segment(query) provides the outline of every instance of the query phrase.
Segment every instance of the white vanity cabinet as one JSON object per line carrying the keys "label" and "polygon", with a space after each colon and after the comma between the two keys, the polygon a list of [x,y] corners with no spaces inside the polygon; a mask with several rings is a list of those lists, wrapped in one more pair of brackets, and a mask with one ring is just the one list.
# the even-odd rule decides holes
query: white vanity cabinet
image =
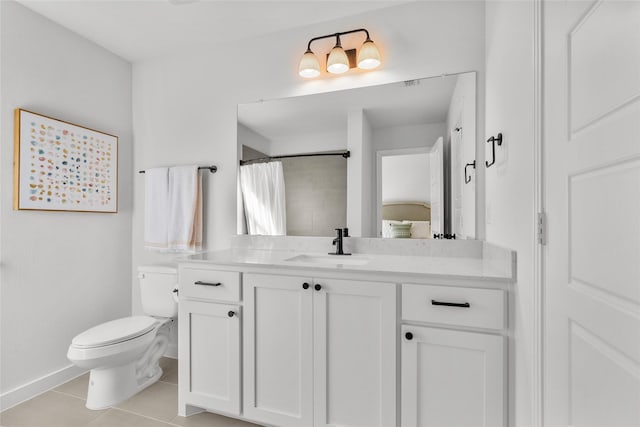
{"label": "white vanity cabinet", "polygon": [[366,254],[369,265],[343,264],[336,266],[296,264],[296,252],[272,250],[240,250],[205,254],[180,264],[179,347],[179,412],[184,416],[206,410],[272,427],[428,427],[468,426],[505,427],[507,422],[507,292],[513,280],[510,270],[494,275],[485,274],[485,265],[473,259],[446,260],[421,257]]}
{"label": "white vanity cabinet", "polygon": [[180,302],[179,309],[179,414],[190,415],[189,406],[234,415],[240,415],[241,404],[240,381],[240,371],[241,357],[240,350],[241,312],[239,304],[240,293],[240,274],[236,272],[226,272],[186,266],[180,266],[179,275]]}
{"label": "white vanity cabinet", "polygon": [[450,426],[497,427],[505,425],[506,391],[506,375],[505,338],[502,334],[506,321],[505,295],[502,290],[422,285],[402,285],[401,374],[402,407],[401,412],[402,427]]}
{"label": "white vanity cabinet", "polygon": [[396,284],[265,274],[245,274],[243,278],[244,312],[243,336],[244,368],[244,416],[255,421],[278,426],[375,426],[386,427],[396,425]]}

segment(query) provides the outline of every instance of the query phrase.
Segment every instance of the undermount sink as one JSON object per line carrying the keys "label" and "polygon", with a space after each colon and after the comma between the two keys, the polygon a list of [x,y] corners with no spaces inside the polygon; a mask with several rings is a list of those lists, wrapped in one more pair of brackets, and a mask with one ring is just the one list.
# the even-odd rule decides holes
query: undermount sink
{"label": "undermount sink", "polygon": [[360,256],[336,255],[315,255],[301,254],[285,260],[287,262],[309,263],[313,264],[324,265],[367,265],[371,260],[370,258]]}

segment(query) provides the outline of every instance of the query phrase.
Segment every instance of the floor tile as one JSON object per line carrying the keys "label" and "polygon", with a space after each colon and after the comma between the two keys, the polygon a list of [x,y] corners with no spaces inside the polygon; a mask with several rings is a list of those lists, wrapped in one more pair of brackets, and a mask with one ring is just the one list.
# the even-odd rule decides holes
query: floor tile
{"label": "floor tile", "polygon": [[234,424],[233,427],[259,427],[260,425],[247,422],[240,420],[236,420],[236,423],[238,424]]}
{"label": "floor tile", "polygon": [[177,369],[178,365],[178,360],[176,359],[165,357],[161,357],[159,361],[159,365],[162,369],[166,371],[168,369]]}
{"label": "floor tile", "polygon": [[175,370],[165,371],[162,376],[159,380],[160,381],[168,383],[175,385],[178,385],[178,371],[176,368]]}
{"label": "floor tile", "polygon": [[173,384],[178,384],[178,360],[164,357],[160,359],[160,366],[163,370],[163,374],[159,381],[161,381]]}
{"label": "floor tile", "polygon": [[53,391],[49,391],[28,401],[0,413],[0,424],[4,427],[80,427],[84,426],[104,413],[106,411],[95,411],[86,409],[84,400],[64,394]]}
{"label": "floor tile", "polygon": [[89,374],[90,373],[86,373],[54,389],[54,391],[67,394],[86,400],[88,388]]}
{"label": "floor tile", "polygon": [[109,409],[109,410],[85,426],[88,427],[171,427],[173,425],[156,420],[120,410],[116,409]]}
{"label": "floor tile", "polygon": [[185,427],[257,427],[257,424],[252,424],[239,420],[222,416],[217,414],[207,412],[203,412],[198,414],[187,417],[176,416],[170,423]]}
{"label": "floor tile", "polygon": [[124,402],[116,406],[116,408],[154,418],[159,420],[168,422],[176,417],[178,408],[178,386],[162,382],[156,382],[156,383]]}

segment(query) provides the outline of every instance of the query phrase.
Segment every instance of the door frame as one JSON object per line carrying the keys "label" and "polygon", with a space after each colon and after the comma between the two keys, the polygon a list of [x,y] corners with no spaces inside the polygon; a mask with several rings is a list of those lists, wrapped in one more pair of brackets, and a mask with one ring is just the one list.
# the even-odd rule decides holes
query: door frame
{"label": "door frame", "polygon": [[533,56],[534,75],[533,84],[534,93],[533,118],[533,145],[534,157],[533,161],[534,185],[533,193],[534,203],[534,212],[536,220],[536,236],[534,240],[533,279],[533,299],[532,364],[531,372],[532,384],[532,426],[543,427],[544,423],[544,398],[543,394],[544,372],[544,317],[543,296],[545,271],[544,264],[546,238],[545,231],[545,208],[543,150],[544,143],[543,138],[543,82],[543,0],[532,0],[533,14]]}
{"label": "door frame", "polygon": [[382,204],[382,158],[392,156],[418,154],[426,154],[430,153],[432,146],[423,146],[421,147],[405,148],[399,149],[377,150],[376,153],[376,196],[375,200],[376,204],[375,208],[376,214],[376,237],[382,237],[382,212],[381,208]]}

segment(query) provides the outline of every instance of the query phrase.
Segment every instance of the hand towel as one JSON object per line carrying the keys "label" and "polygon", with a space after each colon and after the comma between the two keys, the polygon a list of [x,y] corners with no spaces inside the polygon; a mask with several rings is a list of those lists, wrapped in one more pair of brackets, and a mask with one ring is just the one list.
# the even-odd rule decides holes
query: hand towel
{"label": "hand towel", "polygon": [[167,246],[167,230],[169,206],[169,193],[168,168],[152,168],[145,171],[145,201],[144,224],[144,248],[152,250],[166,250]]}
{"label": "hand towel", "polygon": [[198,167],[194,165],[173,167],[169,169],[169,189],[168,193],[169,205],[167,228],[168,251],[193,252],[202,248],[202,197],[201,178],[198,172]]}

